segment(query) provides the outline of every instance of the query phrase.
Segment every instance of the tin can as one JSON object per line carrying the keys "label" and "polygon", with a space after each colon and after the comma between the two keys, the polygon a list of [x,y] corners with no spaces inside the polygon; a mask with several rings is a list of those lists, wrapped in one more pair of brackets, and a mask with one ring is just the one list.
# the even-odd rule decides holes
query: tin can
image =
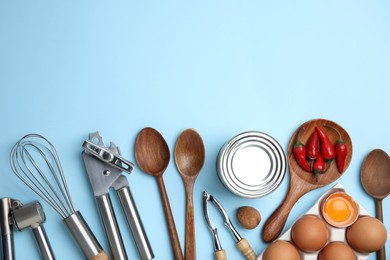
{"label": "tin can", "polygon": [[217,170],[219,178],[226,188],[238,196],[249,198],[256,198],[264,196],[268,194],[278,187],[285,175],[286,169],[286,156],[280,144],[271,136],[262,132],[254,131],[250,131],[239,134],[223,145],[219,152],[217,160]]}

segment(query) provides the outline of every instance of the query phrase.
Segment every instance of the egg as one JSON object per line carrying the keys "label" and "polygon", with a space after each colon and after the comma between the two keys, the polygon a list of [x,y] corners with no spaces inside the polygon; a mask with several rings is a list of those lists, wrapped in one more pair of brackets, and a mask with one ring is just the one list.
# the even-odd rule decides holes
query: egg
{"label": "egg", "polygon": [[347,228],[346,235],[347,241],[352,248],[359,252],[364,253],[370,253],[378,250],[383,247],[386,242],[387,238],[387,232],[385,227],[383,223],[377,219],[372,217],[364,216],[359,218],[354,224]]}
{"label": "egg", "polygon": [[276,240],[268,246],[268,247],[264,252],[262,259],[265,260],[300,260],[300,255],[297,249],[290,242],[282,240]]}
{"label": "egg", "polygon": [[327,245],[323,248],[319,254],[318,259],[319,260],[335,260],[333,259],[342,260],[356,260],[357,258],[352,249],[346,244],[342,242],[332,242]]}
{"label": "egg", "polygon": [[351,196],[350,196],[344,192],[336,192],[331,194],[322,201],[321,206],[321,213],[326,222],[333,226],[338,227],[346,227],[352,224],[357,220],[359,212],[359,207],[357,203],[353,200]]}
{"label": "egg", "polygon": [[324,247],[328,240],[329,236],[329,232],[325,222],[317,216],[313,215],[305,215],[296,221],[292,227],[291,232],[291,238],[295,245],[300,249],[305,252],[311,253],[319,250]]}

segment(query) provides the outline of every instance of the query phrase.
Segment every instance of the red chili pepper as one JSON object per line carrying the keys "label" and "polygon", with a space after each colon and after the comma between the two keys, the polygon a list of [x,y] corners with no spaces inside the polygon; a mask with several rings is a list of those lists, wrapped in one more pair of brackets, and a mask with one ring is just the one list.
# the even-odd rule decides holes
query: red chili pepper
{"label": "red chili pepper", "polygon": [[334,146],[335,152],[336,162],[339,172],[339,173],[343,173],[345,164],[346,158],[348,151],[347,147],[341,136],[340,132],[335,128],[331,126],[326,125],[326,127],[328,127],[336,131],[338,135],[338,139],[335,144]]}
{"label": "red chili pepper", "polygon": [[309,159],[311,168],[312,168],[313,164],[313,161],[318,157],[319,151],[319,142],[318,133],[315,131],[314,131],[308,140],[306,144],[306,154]]}
{"label": "red chili pepper", "polygon": [[319,174],[323,174],[324,173],[326,169],[326,165],[324,160],[321,155],[320,153],[317,158],[314,162],[313,167],[313,173],[315,174],[316,182],[318,182],[318,178]]}
{"label": "red chili pepper", "polygon": [[306,152],[305,145],[301,142],[300,137],[303,128],[301,128],[298,134],[297,140],[295,144],[294,143],[293,152],[294,156],[299,166],[302,167],[305,171],[310,172],[311,172],[310,166],[306,160]]}
{"label": "red chili pepper", "polygon": [[317,131],[320,142],[320,146],[321,156],[322,156],[324,160],[329,161],[335,158],[335,152],[334,147],[326,133],[319,127],[315,127],[316,131]]}

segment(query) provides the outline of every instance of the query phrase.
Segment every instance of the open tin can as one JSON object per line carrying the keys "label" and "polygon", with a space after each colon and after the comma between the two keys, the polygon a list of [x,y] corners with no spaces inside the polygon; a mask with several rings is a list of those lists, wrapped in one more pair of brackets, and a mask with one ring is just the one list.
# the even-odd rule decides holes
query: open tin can
{"label": "open tin can", "polygon": [[281,146],[274,138],[267,134],[256,131],[250,131],[239,134],[223,145],[218,155],[217,162],[217,170],[219,178],[226,188],[238,196],[249,198],[256,198],[264,196],[268,194],[278,187],[284,177],[286,170],[286,156]]}

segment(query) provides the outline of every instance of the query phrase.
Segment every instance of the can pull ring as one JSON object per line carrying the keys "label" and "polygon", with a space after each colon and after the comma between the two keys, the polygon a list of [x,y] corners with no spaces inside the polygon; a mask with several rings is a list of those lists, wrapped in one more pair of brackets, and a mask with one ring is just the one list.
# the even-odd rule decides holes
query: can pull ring
{"label": "can pull ring", "polygon": [[233,225],[227,213],[223,207],[219,202],[219,201],[206,191],[203,191],[203,205],[204,215],[208,226],[212,234],[214,241],[214,247],[215,251],[214,255],[216,260],[222,260],[226,259],[226,252],[222,249],[220,241],[218,236],[217,229],[212,223],[209,215],[207,202],[209,201],[213,203],[213,204],[219,211],[223,217],[225,226],[229,229],[233,237],[236,242],[236,246],[243,254],[247,260],[255,260],[258,258],[249,243],[244,237],[243,239]]}

